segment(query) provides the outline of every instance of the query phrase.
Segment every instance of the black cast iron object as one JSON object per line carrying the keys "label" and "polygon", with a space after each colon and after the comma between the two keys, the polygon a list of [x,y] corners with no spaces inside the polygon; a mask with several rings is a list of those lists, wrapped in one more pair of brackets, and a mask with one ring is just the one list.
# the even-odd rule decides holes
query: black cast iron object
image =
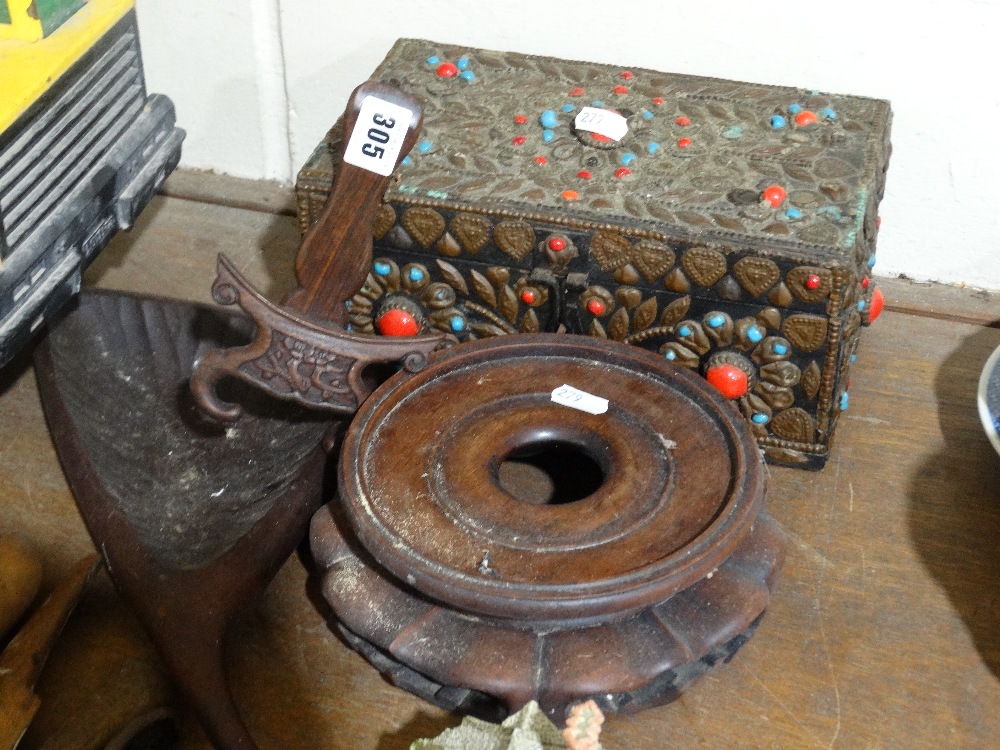
{"label": "black cast iron object", "polygon": [[320,443],[329,425],[315,415],[284,405],[246,387],[229,396],[241,402],[245,415],[238,425],[225,427],[206,421],[195,405],[187,385],[194,360],[206,348],[244,343],[253,329],[243,317],[196,305],[103,292],[83,292],[77,309],[55,327],[36,353],[36,368],[43,404],[55,446],[82,517],[120,592],[132,603],[178,684],[185,692],[216,748],[255,748],[234,705],[225,678],[222,657],[223,639],[236,613],[264,588],[301,539],[311,515],[320,504],[326,454]]}

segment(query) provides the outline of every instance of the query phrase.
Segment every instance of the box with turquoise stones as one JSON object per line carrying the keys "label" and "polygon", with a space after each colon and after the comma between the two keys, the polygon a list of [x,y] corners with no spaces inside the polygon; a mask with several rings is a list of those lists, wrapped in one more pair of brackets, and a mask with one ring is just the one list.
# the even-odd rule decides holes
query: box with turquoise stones
{"label": "box with turquoise stones", "polygon": [[[349,302],[353,330],[385,335],[411,334],[423,329],[442,329],[459,341],[520,332],[562,330],[636,344],[701,373],[737,403],[770,462],[819,469],[828,457],[837,417],[848,407],[848,373],[861,329],[881,311],[882,297],[870,282],[889,153],[890,106],[881,100],[402,39],[398,41],[372,77],[393,82],[426,102],[422,136],[395,176],[374,223],[375,259],[365,287]],[[298,213],[304,231],[317,216],[331,187],[342,133],[337,123],[298,173]],[[621,138],[587,129],[583,110],[620,114],[628,128]]]}

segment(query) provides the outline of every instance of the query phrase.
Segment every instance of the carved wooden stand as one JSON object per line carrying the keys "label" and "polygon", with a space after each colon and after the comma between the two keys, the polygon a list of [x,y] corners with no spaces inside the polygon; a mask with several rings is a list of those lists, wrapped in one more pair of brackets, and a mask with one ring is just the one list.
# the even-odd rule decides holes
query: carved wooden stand
{"label": "carved wooden stand", "polygon": [[[559,720],[569,704],[592,697],[607,711],[632,711],[674,699],[687,681],[733,653],[748,638],[766,607],[783,555],[783,536],[762,512],[766,480],[762,460],[738,413],[702,380],[642,350],[578,337],[539,335],[474,343],[435,355],[428,369],[396,375],[363,404],[344,442],[339,471],[340,505],[328,504],[312,519],[312,550],[322,573],[322,592],[354,645],[398,684],[442,705],[491,715],[515,709],[533,698]],[[564,383],[580,385],[611,402],[606,414],[593,415],[551,402],[550,393]]]}
{"label": "carved wooden stand", "polygon": [[[339,499],[313,517],[311,540],[326,596],[348,641],[401,684],[447,707],[496,715],[536,698],[550,714],[559,715],[573,702],[592,697],[609,711],[630,711],[672,699],[688,680],[733,653],[748,638],[766,606],[782,556],[783,538],[762,513],[765,487],[763,460],[738,412],[704,381],[643,350],[573,336],[537,335],[482,341],[442,351],[443,335],[392,338],[362,337],[344,330],[345,301],[360,287],[371,262],[370,224],[385,182],[345,163],[323,216],[304,241],[295,265],[299,286],[282,308],[266,301],[223,260],[213,292],[220,304],[238,304],[256,321],[257,337],[247,346],[204,353],[193,373],[192,388],[201,408],[223,422],[239,419],[239,408],[216,395],[216,386],[225,375],[244,380],[279,397],[343,415],[358,411],[340,458]],[[591,414],[551,402],[550,393],[566,383],[609,400],[607,413]],[[376,391],[372,365],[396,362],[404,367]],[[361,87],[345,117],[345,142],[349,139],[366,87]],[[416,113],[420,105],[383,86],[367,93],[396,98]]]}

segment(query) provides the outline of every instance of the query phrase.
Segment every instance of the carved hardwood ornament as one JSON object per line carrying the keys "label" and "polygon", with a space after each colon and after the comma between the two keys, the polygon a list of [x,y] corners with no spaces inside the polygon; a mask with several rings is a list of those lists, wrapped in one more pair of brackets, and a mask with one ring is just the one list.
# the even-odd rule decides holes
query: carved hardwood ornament
{"label": "carved hardwood ornament", "polygon": [[[497,264],[461,269],[435,257],[441,281],[430,275],[431,264],[371,256],[371,244],[339,231],[349,209],[357,226],[370,227],[378,190],[368,189],[369,200],[346,204],[344,183],[378,181],[343,164],[324,215],[304,241],[296,265],[300,286],[280,308],[257,293],[224,258],[212,294],[221,304],[238,304],[258,324],[255,339],[246,346],[210,351],[201,357],[191,382],[198,404],[216,419],[235,421],[240,407],[221,401],[214,388],[222,377],[236,377],[281,398],[348,416],[356,411],[340,458],[339,497],[315,514],[310,538],[326,599],[346,640],[400,685],[446,708],[498,717],[535,699],[560,722],[575,703],[593,699],[604,711],[629,712],[671,700],[698,674],[733,655],[754,632],[769,600],[783,557],[784,537],[763,512],[765,485],[762,458],[741,416],[703,379],[643,349],[576,336],[502,334],[538,330],[538,316],[558,293],[556,277],[578,285],[571,266],[580,251],[566,234],[555,230],[539,238],[527,222],[457,215],[449,228],[466,252],[491,237],[504,254],[517,260],[536,250],[551,267],[530,272]],[[742,355],[721,354],[757,383],[755,362],[773,364],[761,385],[795,380],[778,336],[767,337],[754,321],[714,314],[677,324],[683,345],[700,354],[720,345],[741,347]],[[579,298],[585,310],[607,322],[606,338],[625,341],[685,315],[683,305],[663,309],[637,287],[590,287]],[[446,223],[432,208],[409,207],[395,228],[410,241],[449,256]],[[666,272],[676,256],[667,246],[608,235],[608,254],[630,256],[646,274]],[[709,249],[687,252],[685,268],[702,284],[725,276],[725,257]],[[342,324],[373,334],[390,314],[410,320],[411,330],[439,329],[430,336],[371,336],[343,330]],[[603,410],[582,412],[553,395],[574,383],[573,394],[606,404]],[[439,351],[448,334],[467,325],[483,340]],[[369,365],[399,361],[404,367],[377,388]],[[459,310],[457,294],[469,295]]]}
{"label": "carved hardwood ornament", "polygon": [[[372,227],[382,231],[388,217],[379,203],[391,177],[345,162],[317,225],[304,238],[295,262],[298,287],[287,297],[285,306],[274,305],[252,287],[223,255],[219,257],[218,276],[212,290],[214,299],[222,305],[238,304],[257,325],[256,339],[248,346],[208,351],[197,362],[190,383],[199,406],[215,419],[231,423],[241,416],[240,406],[221,400],[215,388],[224,377],[234,377],[251,383],[277,397],[343,415],[353,414],[378,383],[363,374],[373,364],[400,363],[410,371],[425,367],[428,354],[443,343],[445,334],[433,333],[421,336],[375,338],[350,333],[342,327],[348,322],[344,302],[355,294],[368,274],[372,261]],[[396,167],[416,141],[422,118],[422,105],[414,98],[386,84],[367,82],[354,90],[344,120],[345,143],[349,141],[367,100],[387,102],[413,114],[396,156]],[[403,225],[418,242],[427,247],[445,232],[444,220],[432,209],[412,208],[403,214]],[[376,110],[372,123],[362,122],[359,132],[369,125],[379,144],[395,120]]]}
{"label": "carved hardwood ornament", "polygon": [[[222,305],[238,305],[249,317],[196,305],[110,293],[86,294],[38,352],[39,384],[57,448],[82,515],[118,586],[133,605],[216,748],[255,748],[227,687],[221,645],[234,615],[273,575],[311,526],[310,538],[326,598],[347,641],[401,685],[447,708],[498,716],[535,699],[559,722],[574,705],[591,699],[609,712],[630,712],[675,699],[688,682],[737,651],[758,627],[783,559],[784,537],[763,512],[766,476],[760,453],[740,414],[703,379],[650,352],[615,342],[554,334],[500,335],[539,328],[538,318],[560,293],[555,276],[584,291],[587,309],[607,321],[610,339],[645,333],[687,311],[661,307],[636,287],[586,287],[571,266],[578,250],[569,235],[554,229],[539,239],[527,222],[498,222],[489,233],[512,254],[549,254],[551,269],[531,270],[488,264],[461,270],[435,257],[444,280],[431,278],[429,263],[372,258],[372,229],[383,230],[388,214],[377,207],[390,176],[345,162],[318,225],[304,239],[296,260],[297,287],[280,306],[267,301],[221,256],[212,295]],[[795,380],[780,336],[753,341],[758,324],[714,314],[678,324],[685,345],[701,353],[724,341],[744,348],[726,361],[754,376],[756,363],[765,363],[768,386]],[[367,83],[356,89],[344,121],[348,154],[358,128],[372,139],[357,150],[375,159],[389,147],[398,107],[412,115],[395,160],[414,144],[420,124],[420,102],[387,85]],[[339,463],[339,498],[320,508],[326,464],[339,439],[324,418],[297,407],[354,416]],[[428,246],[446,236],[446,222],[435,210],[416,207],[396,215],[409,242]],[[465,325],[487,340],[436,350]],[[666,267],[671,250],[646,244],[643,267]],[[438,329],[430,335],[364,335],[346,328],[363,320],[384,334]],[[484,222],[451,226],[472,247]],[[215,391],[223,377],[233,397],[231,404]],[[477,300],[456,308],[459,291]],[[801,424],[781,425],[799,438]]]}

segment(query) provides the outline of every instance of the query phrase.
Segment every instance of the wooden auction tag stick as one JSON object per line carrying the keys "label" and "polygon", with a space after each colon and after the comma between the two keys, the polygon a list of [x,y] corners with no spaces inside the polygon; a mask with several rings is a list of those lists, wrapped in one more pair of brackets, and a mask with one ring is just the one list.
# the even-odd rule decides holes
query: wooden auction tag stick
{"label": "wooden auction tag stick", "polygon": [[416,142],[422,120],[422,106],[417,99],[393,87],[370,80],[354,90],[344,116],[344,154],[329,198],[317,222],[305,235],[296,258],[295,271],[299,287],[286,298],[285,305],[302,312],[315,319],[346,326],[347,312],[344,302],[352,297],[363,284],[372,263],[372,222],[395,168]]}
{"label": "wooden auction tag stick", "polygon": [[219,380],[228,376],[242,379],[278,397],[344,415],[352,415],[379,383],[364,373],[372,363],[399,363],[412,372],[424,367],[431,352],[443,343],[446,334],[439,332],[410,337],[381,337],[355,334],[347,330],[347,302],[361,289],[372,265],[372,222],[394,170],[417,139],[424,109],[417,99],[387,84],[369,81],[355,89],[344,116],[344,153],[332,190],[317,223],[306,233],[294,264],[298,286],[287,297],[283,307],[271,303],[252,287],[222,255],[212,295],[221,304],[239,304],[257,324],[257,337],[247,346],[212,350],[201,356],[190,381],[198,406],[213,418],[230,422],[240,418],[240,406],[220,400],[214,388]]}

